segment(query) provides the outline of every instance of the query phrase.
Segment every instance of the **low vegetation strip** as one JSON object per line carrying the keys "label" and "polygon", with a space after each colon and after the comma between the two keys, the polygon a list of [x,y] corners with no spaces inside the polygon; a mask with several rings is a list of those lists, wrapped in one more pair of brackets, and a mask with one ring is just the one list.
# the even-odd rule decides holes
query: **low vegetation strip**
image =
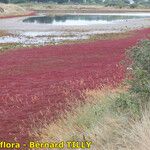
{"label": "low vegetation strip", "polygon": [[35,125],[39,126],[43,124],[43,122],[50,122],[61,116],[63,111],[70,110],[77,100],[83,102],[83,97],[82,90],[101,88],[108,85],[115,86],[121,82],[125,77],[126,68],[120,64],[120,61],[124,60],[126,49],[136,44],[139,40],[147,38],[150,31],[150,29],[145,29],[134,32],[136,33],[132,36],[124,39],[98,41],[86,43],[72,44],[53,46],[48,46],[37,48],[33,48],[11,51],[0,54],[0,104],[1,108],[0,119],[0,136],[2,140],[16,141],[25,142],[29,140],[29,133],[31,132],[31,128]]}

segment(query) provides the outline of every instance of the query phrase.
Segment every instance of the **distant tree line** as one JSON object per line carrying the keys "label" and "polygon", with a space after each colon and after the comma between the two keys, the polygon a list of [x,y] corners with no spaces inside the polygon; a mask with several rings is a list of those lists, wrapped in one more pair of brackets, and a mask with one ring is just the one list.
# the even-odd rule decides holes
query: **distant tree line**
{"label": "distant tree line", "polygon": [[[116,6],[120,7],[120,8],[128,5],[132,5],[134,7],[139,4],[150,4],[150,0],[0,0],[0,2],[5,3],[18,3],[33,2],[39,2],[43,3],[41,2],[45,3],[49,2],[52,3],[77,3],[81,4],[79,3],[95,4],[102,4],[106,6]],[[132,4],[130,3],[133,2]]]}

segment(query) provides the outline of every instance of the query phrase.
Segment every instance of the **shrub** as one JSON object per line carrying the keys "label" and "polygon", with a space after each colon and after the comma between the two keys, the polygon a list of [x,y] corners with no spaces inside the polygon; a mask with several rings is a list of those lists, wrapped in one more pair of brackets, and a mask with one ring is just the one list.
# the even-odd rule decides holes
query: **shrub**
{"label": "shrub", "polygon": [[150,96],[150,40],[143,40],[145,41],[141,41],[138,45],[128,52],[128,56],[132,59],[133,62],[131,66],[133,70],[132,72],[133,74],[133,80],[130,81],[131,87],[131,92],[134,93],[138,94],[139,97],[141,97],[142,104],[143,103],[150,100],[149,98]]}
{"label": "shrub", "polygon": [[126,6],[127,4],[122,0],[115,1],[113,0],[105,0],[104,4],[105,4],[106,7],[111,6],[113,6],[121,8]]}
{"label": "shrub", "polygon": [[136,100],[134,96],[129,93],[122,93],[118,95],[115,99],[115,101],[112,107],[113,107],[113,111],[114,110],[119,114],[126,114],[134,116],[140,115],[140,103]]}
{"label": "shrub", "polygon": [[138,6],[138,4],[134,3],[132,4],[130,4],[130,8],[137,8]]}

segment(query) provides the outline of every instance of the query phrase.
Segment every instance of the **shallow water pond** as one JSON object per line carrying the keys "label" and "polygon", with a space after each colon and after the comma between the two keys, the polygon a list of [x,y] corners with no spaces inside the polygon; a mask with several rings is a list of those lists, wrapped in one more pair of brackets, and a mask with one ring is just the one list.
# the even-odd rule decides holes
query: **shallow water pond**
{"label": "shallow water pond", "polygon": [[30,23],[50,24],[53,25],[82,25],[99,24],[105,24],[114,23],[114,21],[121,20],[131,19],[142,18],[150,18],[150,14],[146,15],[148,14],[143,15],[139,14],[110,14],[108,15],[104,14],[94,15],[90,14],[92,15],[66,15],[58,16],[60,15],[50,16],[44,16],[30,17],[26,19],[23,20],[23,22]]}

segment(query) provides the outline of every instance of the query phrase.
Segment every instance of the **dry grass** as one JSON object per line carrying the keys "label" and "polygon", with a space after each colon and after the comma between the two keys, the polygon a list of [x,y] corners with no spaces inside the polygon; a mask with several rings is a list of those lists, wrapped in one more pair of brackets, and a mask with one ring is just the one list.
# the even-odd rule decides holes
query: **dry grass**
{"label": "dry grass", "polygon": [[58,142],[63,141],[83,141],[87,140],[89,141],[93,141],[93,147],[92,149],[99,147],[99,145],[104,146],[104,139],[110,137],[108,138],[113,137],[114,129],[118,127],[119,126],[118,119],[119,118],[113,117],[109,110],[109,107],[111,104],[112,99],[108,98],[111,96],[111,97],[115,97],[117,93],[119,93],[125,89],[118,89],[112,90],[104,89],[102,90],[98,90],[86,91],[86,99],[87,103],[83,105],[79,104],[78,108],[77,108],[71,112],[68,112],[65,117],[62,118],[53,123],[49,124],[45,124],[43,128],[33,129],[31,136],[37,137],[41,142],[56,141]]}
{"label": "dry grass", "polygon": [[[113,115],[111,118],[111,114],[109,117],[105,116],[105,120],[104,120],[103,124],[101,123],[96,127],[98,128],[94,128],[93,132],[91,132],[91,136],[93,143],[97,143],[94,145],[93,146],[93,150],[98,150],[96,149],[105,150],[149,150],[150,144],[150,111],[148,110],[146,110],[143,114],[142,119],[138,121],[130,120],[128,120],[127,122],[126,117],[119,117],[119,116],[115,118]],[[96,139],[95,136],[95,132],[96,134]]]}
{"label": "dry grass", "polygon": [[125,142],[126,142],[125,145],[129,150],[149,150],[150,146],[150,110],[147,108],[145,112],[144,110],[141,120],[137,121],[137,122],[135,121],[131,124],[130,122],[130,127],[125,129],[125,130],[122,131],[122,136]]}
{"label": "dry grass", "polygon": [[[49,124],[45,124],[44,127],[36,129],[34,128],[31,134],[37,137],[40,142],[48,142],[53,141],[57,142],[64,141],[92,141],[92,150],[145,150],[149,150],[150,144],[150,128],[149,130],[150,122],[150,111],[148,110],[144,112],[141,120],[134,120],[128,116],[124,115],[119,115],[113,112],[110,107],[114,100],[116,96],[120,93],[125,92],[126,88],[119,88],[114,90],[110,89],[98,90],[86,91],[87,101],[85,105],[80,106],[72,112],[67,113],[67,115],[61,119],[53,123]],[[68,148],[63,148],[66,149]]]}
{"label": "dry grass", "polygon": [[4,53],[5,52],[15,50],[19,48],[22,49],[20,48],[27,47],[31,47],[29,46],[23,46],[22,44],[16,43],[0,43],[0,54]]}
{"label": "dry grass", "polygon": [[101,34],[97,34],[90,36],[90,40],[94,40],[92,41],[97,40],[112,40],[123,39],[128,38],[132,36],[133,36],[134,33],[130,32],[123,32],[119,33],[111,33]]}

